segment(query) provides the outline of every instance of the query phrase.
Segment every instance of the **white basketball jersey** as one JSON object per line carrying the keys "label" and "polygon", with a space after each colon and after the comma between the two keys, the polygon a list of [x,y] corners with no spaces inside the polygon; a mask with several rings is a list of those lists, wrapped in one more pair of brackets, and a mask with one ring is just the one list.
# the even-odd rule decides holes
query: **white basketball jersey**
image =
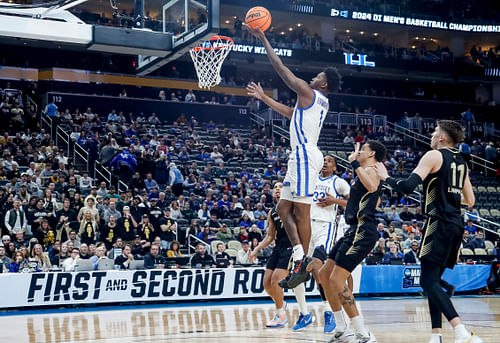
{"label": "white basketball jersey", "polygon": [[313,203],[311,207],[311,219],[328,222],[336,222],[338,206],[336,203],[326,207],[322,207],[318,206],[318,199],[324,198],[327,193],[337,198],[342,198],[350,194],[350,185],[343,179],[335,175],[333,175],[327,178],[323,178],[319,175],[315,185],[313,197]]}
{"label": "white basketball jersey", "polygon": [[328,98],[319,91],[313,90],[314,94],[314,99],[312,104],[306,108],[302,108],[298,107],[298,100],[294,110],[294,111],[290,124],[290,142],[293,152],[295,151],[295,147],[299,145],[308,145],[317,146],[317,144],[321,130],[329,108]]}

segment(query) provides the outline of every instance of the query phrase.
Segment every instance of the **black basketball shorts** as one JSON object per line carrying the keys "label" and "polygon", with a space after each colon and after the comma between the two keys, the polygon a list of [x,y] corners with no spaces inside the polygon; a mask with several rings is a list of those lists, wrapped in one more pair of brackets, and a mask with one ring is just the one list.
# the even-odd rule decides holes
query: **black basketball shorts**
{"label": "black basketball shorts", "polygon": [[379,237],[376,231],[376,223],[365,223],[355,228],[350,228],[344,235],[334,246],[327,257],[336,262],[337,265],[351,272],[362,262],[374,247]]}
{"label": "black basketball shorts", "polygon": [[459,223],[452,223],[433,217],[429,217],[426,221],[423,240],[422,238],[419,256],[420,259],[435,263],[447,268],[453,268],[457,260],[457,256],[460,246],[463,234],[463,226]]}
{"label": "black basketball shorts", "polygon": [[285,248],[281,248],[276,246],[267,261],[266,268],[270,270],[281,269],[287,270],[292,256],[293,251],[292,247]]}

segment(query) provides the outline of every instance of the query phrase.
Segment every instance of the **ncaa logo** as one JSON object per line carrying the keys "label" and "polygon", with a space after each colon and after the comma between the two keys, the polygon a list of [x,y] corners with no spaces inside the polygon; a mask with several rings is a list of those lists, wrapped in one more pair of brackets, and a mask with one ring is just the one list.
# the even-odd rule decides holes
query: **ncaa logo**
{"label": "ncaa logo", "polygon": [[404,270],[404,276],[408,278],[409,277],[411,276],[411,270],[407,268]]}

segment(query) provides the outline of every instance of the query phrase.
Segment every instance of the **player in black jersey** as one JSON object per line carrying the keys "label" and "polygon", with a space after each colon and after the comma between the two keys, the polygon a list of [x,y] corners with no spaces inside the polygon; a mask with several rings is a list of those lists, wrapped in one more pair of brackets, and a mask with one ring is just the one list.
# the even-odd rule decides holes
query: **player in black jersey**
{"label": "player in black jersey", "polygon": [[466,330],[451,301],[440,285],[441,276],[446,268],[453,268],[456,262],[462,236],[464,229],[460,209],[461,203],[473,207],[475,200],[466,163],[459,153],[452,148],[463,140],[465,135],[463,129],[459,123],[448,120],[440,120],[437,124],[431,140],[431,150],[424,155],[411,175],[405,180],[397,180],[389,176],[383,164],[379,163],[376,168],[378,175],[397,191],[406,194],[410,193],[423,181],[424,198],[423,212],[428,216],[419,255],[421,262],[421,286],[427,294],[432,325],[432,333],[430,343],[441,343],[442,319],[443,313],[455,331],[455,343],[478,343],[483,342],[480,338]]}
{"label": "player in black jersey", "polygon": [[[381,193],[381,182],[374,168],[376,164],[384,159],[386,154],[386,146],[376,141],[368,140],[360,150],[360,144],[356,143],[355,150],[348,158],[357,176],[355,181],[351,188],[345,211],[345,221],[351,227],[335,245],[330,252],[328,258],[336,262],[330,275],[328,287],[325,287],[325,294],[331,306],[337,325],[329,342],[370,343],[376,342],[375,337],[365,328],[362,317],[359,313],[351,290],[346,283],[347,279],[358,264],[363,261],[374,246],[378,239],[377,226],[377,221],[375,217],[375,209]],[[350,318],[355,334],[348,328],[342,311],[342,306]]]}
{"label": "player in black jersey", "polygon": [[[269,222],[267,234],[263,240],[251,253],[249,259],[250,264],[258,256],[258,252],[275,241],[275,246],[271,255],[268,259],[264,276],[263,282],[266,292],[270,295],[274,302],[276,307],[276,315],[272,320],[266,323],[266,326],[272,328],[284,327],[287,323],[286,312],[286,304],[284,298],[283,288],[278,285],[278,282],[287,276],[289,272],[288,268],[291,261],[293,250],[282,221],[277,212],[275,207],[268,213],[268,220]],[[314,322],[315,318],[312,313],[308,311],[305,298],[305,284],[301,283],[297,287],[293,289],[300,311],[299,319],[293,328],[295,330],[300,330],[308,326]],[[273,197],[279,201],[283,184],[277,181],[273,188]]]}

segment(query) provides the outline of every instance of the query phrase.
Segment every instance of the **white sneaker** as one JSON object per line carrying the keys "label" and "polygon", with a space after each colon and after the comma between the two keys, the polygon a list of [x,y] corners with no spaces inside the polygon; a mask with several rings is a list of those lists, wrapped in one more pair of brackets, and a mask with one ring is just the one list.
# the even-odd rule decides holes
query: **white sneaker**
{"label": "white sneaker", "polygon": [[333,333],[332,337],[328,340],[328,343],[354,343],[356,338],[354,332],[349,328],[348,328],[344,331],[339,331],[337,327],[333,332]]}
{"label": "white sneaker", "polygon": [[455,343],[484,343],[484,341],[473,333],[471,333],[471,337],[465,340],[455,340]]}
{"label": "white sneaker", "polygon": [[357,343],[377,343],[375,336],[371,333],[369,331],[368,336],[362,336],[360,333],[356,334],[356,338],[354,342]]}

